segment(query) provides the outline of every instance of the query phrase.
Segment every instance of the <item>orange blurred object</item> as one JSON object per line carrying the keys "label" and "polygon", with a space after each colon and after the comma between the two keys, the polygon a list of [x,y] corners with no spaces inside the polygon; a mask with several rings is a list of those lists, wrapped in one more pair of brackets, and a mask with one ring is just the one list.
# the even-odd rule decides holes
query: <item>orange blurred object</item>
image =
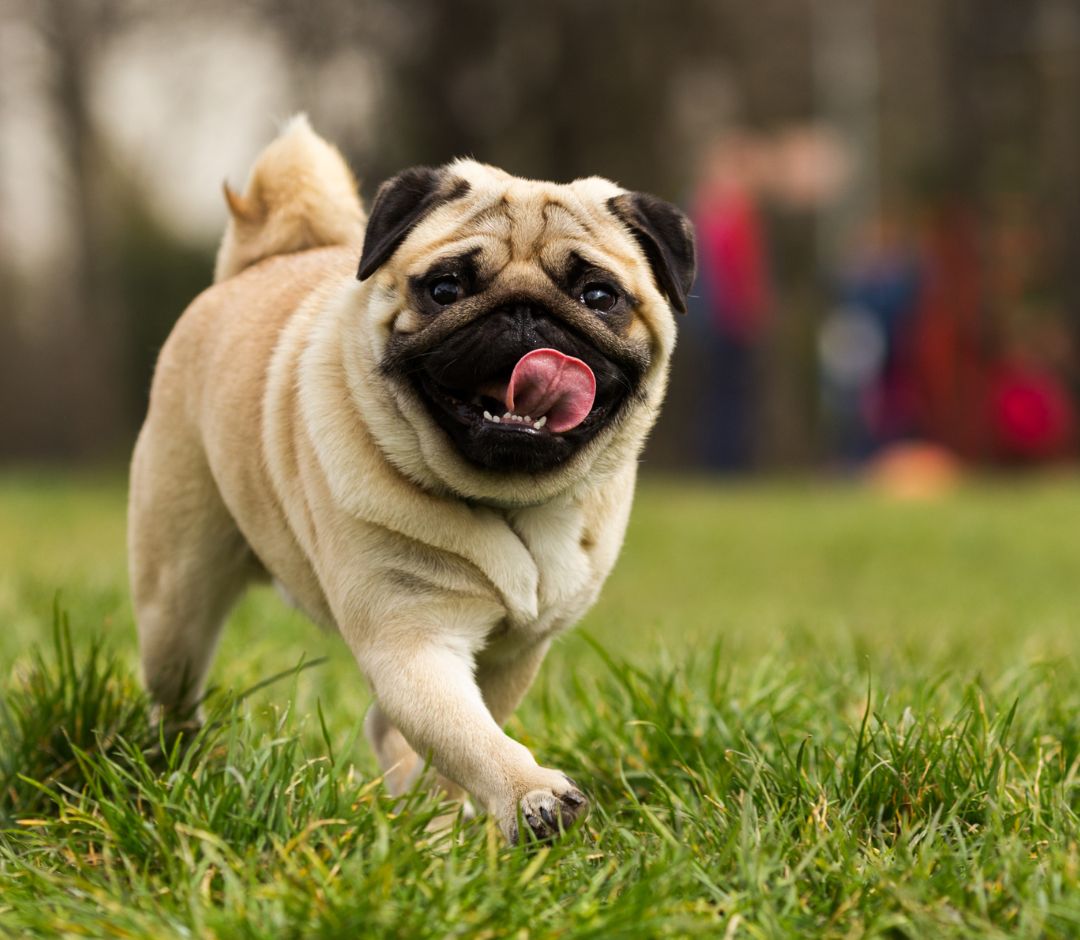
{"label": "orange blurred object", "polygon": [[962,463],[952,451],[939,445],[926,442],[909,441],[888,446],[867,463],[864,471],[865,479],[876,489],[893,498],[904,500],[931,500],[945,495],[955,489],[963,474]]}

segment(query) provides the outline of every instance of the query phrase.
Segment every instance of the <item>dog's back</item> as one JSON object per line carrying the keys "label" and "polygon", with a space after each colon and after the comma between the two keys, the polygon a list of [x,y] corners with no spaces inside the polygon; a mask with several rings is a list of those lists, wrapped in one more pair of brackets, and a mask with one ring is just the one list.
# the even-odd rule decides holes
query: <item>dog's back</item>
{"label": "dog's back", "polygon": [[360,249],[366,220],[355,179],[338,150],[314,133],[303,114],[291,119],[276,140],[263,150],[253,167],[245,191],[239,195],[225,183],[224,190],[230,216],[216,261],[214,282],[228,279],[247,267],[270,256],[326,246],[345,245]]}

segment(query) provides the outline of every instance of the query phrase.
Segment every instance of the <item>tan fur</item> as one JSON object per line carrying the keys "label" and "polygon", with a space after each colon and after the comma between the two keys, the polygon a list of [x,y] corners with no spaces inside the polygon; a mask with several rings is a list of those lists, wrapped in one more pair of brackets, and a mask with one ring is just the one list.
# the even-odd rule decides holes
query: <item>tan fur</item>
{"label": "tan fur", "polygon": [[214,282],[225,280],[263,258],[318,247],[340,245],[360,246],[365,219],[355,181],[339,151],[314,133],[304,115],[297,115],[286,125],[278,139],[263,151],[252,169],[244,194],[237,194],[226,181],[222,188],[230,215],[215,266]]}
{"label": "tan fur", "polygon": [[[355,281],[361,209],[341,159],[304,124],[293,124],[259,159],[243,198],[230,197],[233,215],[219,255],[219,281],[187,309],[160,355],[147,418],[133,457],[130,499],[130,567],[146,684],[156,700],[177,711],[197,703],[222,621],[245,584],[267,571],[313,620],[340,630],[370,683],[376,703],[367,721],[368,734],[395,793],[410,786],[428,754],[449,788],[460,783],[513,836],[518,815],[554,811],[577,791],[562,773],[546,768],[500,729],[531,682],[554,635],[573,624],[592,603],[616,558],[627,523],[640,449],[662,398],[674,335],[672,313],[653,282],[646,259],[631,234],[603,206],[620,188],[600,178],[561,185],[523,180],[467,160],[452,169],[471,184],[468,196],[432,211],[370,281]],[[615,269],[641,301],[623,339],[649,352],[644,398],[557,471],[542,475],[494,476],[466,463],[407,388],[386,378],[379,367],[391,332],[419,329],[405,286],[435,255],[476,246],[497,291],[536,282],[539,263],[572,248]],[[346,246],[282,253],[306,245],[300,232]]]}

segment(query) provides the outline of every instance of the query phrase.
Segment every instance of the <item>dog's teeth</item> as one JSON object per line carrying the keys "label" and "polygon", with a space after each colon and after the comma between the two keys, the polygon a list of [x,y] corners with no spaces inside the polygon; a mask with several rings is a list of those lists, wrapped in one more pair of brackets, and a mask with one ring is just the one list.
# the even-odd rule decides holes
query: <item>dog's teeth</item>
{"label": "dog's teeth", "polygon": [[492,421],[493,417],[489,411],[484,410],[483,414],[484,418],[488,421]]}
{"label": "dog's teeth", "polygon": [[547,420],[547,416],[543,416],[534,423],[534,428],[538,430],[542,428],[546,424]]}
{"label": "dog's teeth", "polygon": [[503,416],[503,420],[507,420],[511,419],[512,415],[511,411],[507,411]]}
{"label": "dog's teeth", "polygon": [[501,421],[500,417],[496,415],[495,415],[491,417],[491,421],[495,423],[500,423]]}
{"label": "dog's teeth", "polygon": [[531,423],[532,421],[531,417],[527,415],[526,415],[521,418],[521,420],[526,423]]}

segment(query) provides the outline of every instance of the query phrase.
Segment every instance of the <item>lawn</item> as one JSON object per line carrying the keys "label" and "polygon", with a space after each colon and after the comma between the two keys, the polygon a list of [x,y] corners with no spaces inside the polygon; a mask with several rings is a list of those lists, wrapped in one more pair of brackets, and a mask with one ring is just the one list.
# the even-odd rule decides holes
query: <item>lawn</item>
{"label": "lawn", "polygon": [[584,625],[560,642],[509,729],[546,763],[568,771],[595,799],[589,822],[558,845],[507,848],[483,818],[436,835],[424,828],[440,808],[419,794],[397,805],[384,795],[359,730],[368,695],[344,647],[261,590],[248,596],[231,619],[213,675],[210,723],[189,747],[163,747],[149,726],[135,677],[135,645],[124,575],[123,484],[118,480],[9,475],[0,479],[0,682],[0,932],[15,936],[172,937],[773,937],[1068,937],[1080,935],[1080,479],[976,483],[939,502],[904,505],[862,489],[816,484],[729,485],[657,480],[642,486],[622,560]]}

